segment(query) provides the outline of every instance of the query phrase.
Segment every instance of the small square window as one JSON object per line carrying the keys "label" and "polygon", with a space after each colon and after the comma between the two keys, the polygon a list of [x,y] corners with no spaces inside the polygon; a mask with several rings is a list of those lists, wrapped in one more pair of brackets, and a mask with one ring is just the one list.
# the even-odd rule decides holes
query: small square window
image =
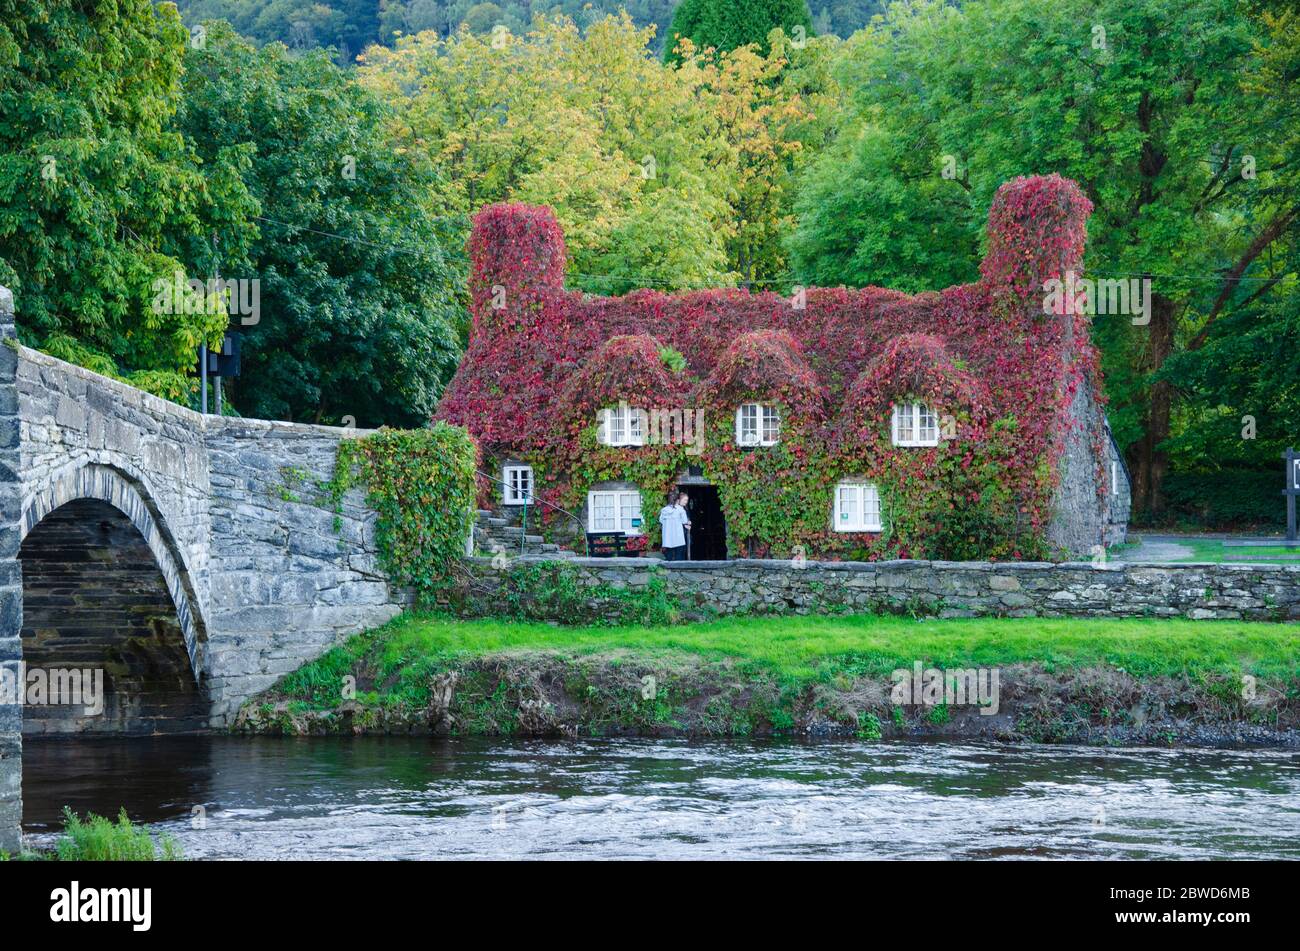
{"label": "small square window", "polygon": [[877,486],[869,483],[843,482],[836,486],[833,530],[841,532],[878,532],[882,529],[880,500]]}
{"label": "small square window", "polygon": [[644,444],[644,431],[643,412],[638,408],[621,404],[617,407],[601,409],[599,417],[598,441],[609,446],[640,446]]}
{"label": "small square window", "polygon": [[504,504],[509,505],[517,505],[532,504],[533,500],[534,477],[532,467],[524,465],[506,466],[503,471],[504,493]]}
{"label": "small square window", "polygon": [[773,446],[780,440],[780,415],[778,407],[754,403],[741,405],[736,411],[736,443],[740,446]]}
{"label": "small square window", "polygon": [[911,446],[922,447],[939,445],[939,434],[937,413],[925,404],[919,402],[896,404],[893,409],[892,432],[892,443],[897,446]]}

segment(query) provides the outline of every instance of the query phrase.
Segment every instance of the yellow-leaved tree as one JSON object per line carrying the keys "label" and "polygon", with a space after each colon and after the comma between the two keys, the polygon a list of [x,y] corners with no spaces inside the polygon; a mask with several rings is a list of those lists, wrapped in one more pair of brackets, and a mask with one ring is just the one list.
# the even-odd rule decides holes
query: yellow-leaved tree
{"label": "yellow-leaved tree", "polygon": [[679,289],[750,282],[773,283],[785,273],[780,237],[789,217],[788,180],[800,152],[817,136],[807,78],[830,73],[791,70],[790,44],[778,30],[767,56],[748,46],[718,58],[697,56],[688,43],[678,64],[666,65],[652,54],[653,27],[639,30],[625,13],[597,20],[583,32],[567,17],[538,17],[526,36],[500,30],[482,36],[463,30],[445,39],[430,31],[397,38],[393,48],[370,47],[361,58],[360,81],[397,107],[400,140],[428,155],[446,181],[447,212],[470,214],[489,202],[514,201],[551,205],[564,229],[570,253],[570,285],[596,292],[621,293],[640,286]]}

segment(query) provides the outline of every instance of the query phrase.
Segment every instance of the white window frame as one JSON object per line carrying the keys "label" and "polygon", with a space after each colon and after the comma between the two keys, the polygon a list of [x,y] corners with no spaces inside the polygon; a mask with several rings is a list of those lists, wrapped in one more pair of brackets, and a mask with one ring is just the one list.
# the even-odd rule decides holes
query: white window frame
{"label": "white window frame", "polygon": [[641,446],[645,444],[645,424],[644,413],[638,408],[621,404],[616,407],[608,407],[600,410],[599,425],[600,423],[599,440],[602,444],[613,447],[628,446]]}
{"label": "white window frame", "polygon": [[779,407],[758,403],[747,403],[737,407],[735,428],[736,444],[740,446],[773,446],[779,442],[781,421]]}
{"label": "white window frame", "polygon": [[534,472],[531,465],[508,465],[503,468],[503,489],[504,505],[518,505],[533,504],[535,488]]}
{"label": "white window frame", "polygon": [[[644,520],[640,490],[610,489],[610,490],[589,490],[587,499],[588,517],[588,530],[593,533],[619,531],[629,536],[638,536],[644,534]],[[612,516],[610,525],[597,526],[597,501],[606,501],[605,497],[610,497]],[[632,527],[630,521],[634,518],[642,519],[642,527]]]}
{"label": "white window frame", "polygon": [[[832,529],[838,532],[879,532],[883,530],[881,502],[878,487],[873,483],[862,481],[846,481],[838,482],[835,488],[833,522]],[[853,506],[851,510],[846,512],[846,501],[851,501]]]}
{"label": "white window frame", "polygon": [[937,413],[925,404],[918,401],[894,405],[892,419],[892,445],[903,447],[923,447],[938,446],[940,439]]}

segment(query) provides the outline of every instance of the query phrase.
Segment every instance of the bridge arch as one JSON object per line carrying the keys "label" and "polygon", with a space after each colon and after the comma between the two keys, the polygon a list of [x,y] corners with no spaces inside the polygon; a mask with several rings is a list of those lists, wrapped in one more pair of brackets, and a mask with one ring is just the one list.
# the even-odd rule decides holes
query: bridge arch
{"label": "bridge arch", "polygon": [[71,502],[82,500],[94,500],[105,503],[123,515],[140,534],[164,580],[180,626],[191,670],[197,683],[202,681],[207,631],[193,581],[175,539],[142,479],[116,466],[99,463],[89,463],[59,476],[44,488],[34,493],[24,506],[20,527],[20,540],[24,540],[47,516]]}

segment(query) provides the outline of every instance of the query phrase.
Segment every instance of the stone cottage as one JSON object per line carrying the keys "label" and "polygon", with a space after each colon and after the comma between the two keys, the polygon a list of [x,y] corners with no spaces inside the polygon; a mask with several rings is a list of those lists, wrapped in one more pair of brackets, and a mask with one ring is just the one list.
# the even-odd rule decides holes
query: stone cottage
{"label": "stone cottage", "polygon": [[1086,303],[1047,291],[1067,275],[1080,273],[1090,204],[1074,182],[1050,175],[1017,179],[1000,187],[990,211],[986,254],[975,283],[914,295],[877,288],[794,288],[789,295],[722,289],[677,293],[641,290],[613,299],[566,290],[564,237],[550,209],[514,204],[487,206],[476,216],[470,242],[473,325],[468,350],[438,410],[438,417],[467,427],[479,440],[485,470],[484,502],[514,510],[528,505],[552,540],[581,550],[582,534],[617,535],[632,550],[653,551],[658,544],[657,513],[667,492],[680,488],[690,495],[692,558],[797,557],[868,560],[883,558],[1030,558],[1087,554],[1124,539],[1129,507],[1129,479],[1103,416],[1099,356],[1090,341]]}

